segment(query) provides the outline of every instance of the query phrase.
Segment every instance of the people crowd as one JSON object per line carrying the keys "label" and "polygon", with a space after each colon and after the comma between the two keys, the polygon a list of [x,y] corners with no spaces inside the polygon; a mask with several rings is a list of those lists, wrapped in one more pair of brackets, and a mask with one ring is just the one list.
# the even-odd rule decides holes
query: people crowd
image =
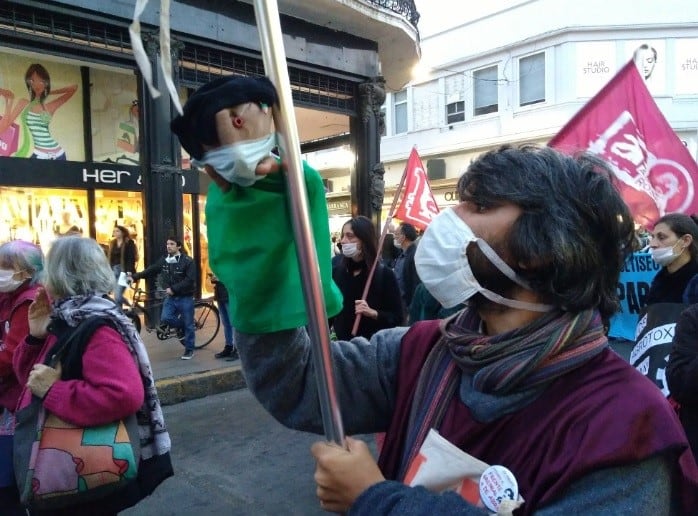
{"label": "people crowd", "polygon": [[[518,495],[507,498],[516,514],[582,514],[684,515],[698,514],[698,217],[666,213],[652,228],[648,243],[652,257],[662,268],[650,287],[647,304],[682,303],[665,377],[676,406],[608,345],[608,321],[619,310],[618,279],[626,258],[638,245],[632,214],[616,189],[609,164],[590,154],[566,155],[548,147],[503,145],[474,159],[457,181],[459,203],[441,211],[422,232],[405,220],[392,230],[387,251],[372,219],[356,214],[331,238],[318,172],[304,164],[315,241],[327,319],[333,337],[329,350],[346,437],[344,447],[321,441],[312,446],[319,504],[325,511],[350,514],[490,514],[482,504],[453,489],[428,488],[410,483],[423,461],[424,446],[432,429],[462,452],[515,478]],[[147,351],[131,320],[124,313],[122,276],[153,279],[164,300],[160,330],[177,332],[185,346],[184,361],[194,356],[194,298],[198,282],[196,266],[176,235],[166,238],[164,256],[136,272],[138,252],[126,228],[116,225],[107,252],[93,239],[74,234],[58,237],[46,254],[34,244],[17,240],[0,246],[0,512],[39,515],[112,515],[136,504],[173,473],[169,440]],[[324,419],[307,316],[301,302],[299,271],[285,196],[282,164],[274,157],[269,106],[276,99],[274,88],[263,79],[224,77],[194,93],[172,126],[182,145],[213,180],[207,220],[219,238],[210,238],[211,279],[224,327],[224,346],[214,357],[241,362],[249,390],[279,422],[298,430],[323,434]],[[135,426],[134,457],[140,467],[124,488],[92,498],[76,498],[63,508],[39,505],[40,488],[29,503],[21,486],[29,471],[14,469],[25,453],[26,418],[41,426],[51,417],[80,430],[115,423]],[[382,434],[378,458],[354,434]],[[269,232],[261,236],[256,225],[229,216],[255,212]],[[235,146],[237,158],[231,163],[225,152]]]}

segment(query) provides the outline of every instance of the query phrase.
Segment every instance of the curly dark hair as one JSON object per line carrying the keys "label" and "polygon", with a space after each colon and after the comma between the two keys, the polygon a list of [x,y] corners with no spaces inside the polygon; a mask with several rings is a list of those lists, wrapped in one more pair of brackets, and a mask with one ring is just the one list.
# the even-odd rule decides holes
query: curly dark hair
{"label": "curly dark hair", "polygon": [[605,321],[618,310],[617,284],[622,266],[631,249],[634,233],[633,220],[628,208],[613,184],[611,170],[604,160],[587,153],[570,156],[550,148],[533,145],[511,146],[507,145],[486,153],[474,160],[459,180],[457,188],[461,199],[475,199],[486,204],[506,201],[518,205],[524,211],[511,228],[508,244],[515,269],[545,301],[572,313],[597,307]]}

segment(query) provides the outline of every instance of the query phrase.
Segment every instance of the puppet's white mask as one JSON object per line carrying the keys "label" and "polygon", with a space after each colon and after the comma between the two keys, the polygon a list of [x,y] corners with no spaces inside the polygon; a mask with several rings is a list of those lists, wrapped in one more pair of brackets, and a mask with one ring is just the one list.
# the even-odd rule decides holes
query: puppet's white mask
{"label": "puppet's white mask", "polygon": [[276,145],[276,132],[262,138],[238,142],[205,152],[201,160],[191,160],[196,167],[203,168],[205,164],[213,167],[220,176],[230,183],[235,183],[241,186],[250,186],[260,179],[264,178],[264,175],[257,175],[255,171],[258,164],[263,160],[271,155],[271,151]]}

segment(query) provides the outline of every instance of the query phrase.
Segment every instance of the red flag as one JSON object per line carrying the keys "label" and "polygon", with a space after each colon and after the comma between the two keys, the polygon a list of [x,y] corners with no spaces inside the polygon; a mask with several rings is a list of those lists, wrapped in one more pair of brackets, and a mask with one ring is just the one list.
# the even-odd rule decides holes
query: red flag
{"label": "red flag", "polygon": [[650,228],[661,215],[672,212],[691,214],[698,212],[698,200],[695,196],[694,182],[698,181],[698,165],[665,119],[648,90],[634,62],[630,61],[571,119],[548,144],[566,153],[585,149],[603,157],[611,164],[618,181],[619,190],[637,222]]}
{"label": "red flag", "polygon": [[402,199],[400,204],[395,212],[394,217],[404,222],[409,223],[422,230],[424,230],[435,216],[439,213],[439,209],[431,191],[425,171],[420,158],[415,148],[413,147],[406,166],[406,176]]}

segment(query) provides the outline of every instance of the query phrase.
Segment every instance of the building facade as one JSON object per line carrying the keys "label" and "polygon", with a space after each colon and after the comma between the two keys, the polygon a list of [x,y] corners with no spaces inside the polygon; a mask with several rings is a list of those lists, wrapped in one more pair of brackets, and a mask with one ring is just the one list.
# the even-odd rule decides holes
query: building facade
{"label": "building facade", "polygon": [[660,5],[655,2],[629,0],[576,2],[569,0],[522,0],[474,21],[422,38],[423,76],[414,78],[406,88],[388,93],[385,106],[386,132],[381,141],[381,157],[385,166],[386,195],[383,213],[387,212],[392,200],[390,193],[398,185],[411,148],[416,145],[427,171],[438,203],[442,208],[456,203],[455,182],[473,158],[485,151],[505,143],[547,143],[578,110],[628,61],[639,46],[647,45],[644,70],[648,87],[662,112],[695,159],[698,152],[698,19],[686,15],[695,10],[691,2],[680,0]]}
{"label": "building facade", "polygon": [[[93,237],[106,248],[115,224],[126,226],[134,236],[140,251],[139,269],[163,255],[166,237],[176,235],[197,263],[200,279],[205,280],[208,267],[204,205],[209,178],[193,169],[168,126],[175,113],[167,94],[153,100],[133,58],[128,30],[135,3],[104,0],[10,0],[0,3],[0,241],[18,238],[30,240],[47,249],[57,236],[71,232]],[[301,143],[307,152],[343,144],[352,149],[351,173],[355,180],[350,202],[352,212],[375,216],[363,191],[379,158],[380,119],[386,81],[402,86],[409,78],[405,72],[419,60],[418,14],[412,1],[279,1],[282,28]],[[171,7],[172,62],[175,82],[182,105],[194,89],[224,74],[260,76],[264,71],[253,5],[241,2],[173,0]],[[159,15],[157,2],[151,2],[141,18],[144,45],[155,74],[154,84],[164,91],[159,52]],[[205,295],[210,287],[204,280],[200,284]]]}

